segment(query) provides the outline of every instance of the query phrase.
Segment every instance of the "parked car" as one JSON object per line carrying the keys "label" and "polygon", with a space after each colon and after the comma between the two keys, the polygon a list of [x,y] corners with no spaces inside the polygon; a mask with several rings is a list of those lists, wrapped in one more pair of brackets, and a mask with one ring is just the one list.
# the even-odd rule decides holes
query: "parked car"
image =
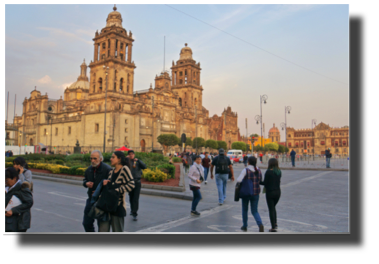
{"label": "parked car", "polygon": [[239,159],[240,160],[237,156],[230,156],[230,160],[233,161],[233,165],[235,163],[239,163]]}

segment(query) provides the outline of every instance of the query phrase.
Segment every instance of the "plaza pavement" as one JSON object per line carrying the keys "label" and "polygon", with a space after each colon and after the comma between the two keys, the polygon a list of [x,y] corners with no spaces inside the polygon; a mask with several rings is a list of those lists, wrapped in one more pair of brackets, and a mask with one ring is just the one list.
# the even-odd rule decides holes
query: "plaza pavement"
{"label": "plaza pavement", "polygon": [[[277,207],[279,229],[277,234],[286,233],[347,233],[349,229],[349,210],[348,206],[349,192],[348,171],[300,171],[282,170],[282,195]],[[241,203],[233,201],[235,182],[228,181],[226,202],[222,206],[218,206],[218,196],[215,181],[209,178],[207,185],[202,184],[201,191],[203,197],[197,208],[201,213],[200,217],[190,216],[191,201],[187,200],[147,195],[141,195],[140,201],[139,220],[135,222],[129,215],[125,219],[125,232],[152,232],[242,232],[240,228],[242,224]],[[81,224],[86,196],[86,189],[78,185],[35,179],[34,184],[34,205],[32,209],[32,227],[27,232],[84,232]],[[269,217],[264,194],[261,194],[258,208],[267,232],[270,227]],[[250,212],[249,219],[248,233],[257,232],[258,228]],[[234,164],[236,179],[244,167],[243,164]],[[185,196],[192,196],[192,192],[188,188],[188,181],[186,180]],[[263,175],[266,170],[262,169]]]}

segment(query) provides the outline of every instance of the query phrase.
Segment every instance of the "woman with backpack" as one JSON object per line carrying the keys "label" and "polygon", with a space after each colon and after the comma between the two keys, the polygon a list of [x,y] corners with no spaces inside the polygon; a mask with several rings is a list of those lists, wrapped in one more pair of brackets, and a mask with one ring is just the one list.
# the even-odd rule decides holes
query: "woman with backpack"
{"label": "woman with backpack", "polygon": [[18,157],[13,160],[13,166],[19,173],[19,178],[21,182],[22,183],[26,181],[27,182],[30,184],[30,191],[33,191],[32,174],[33,173],[29,170],[28,165],[26,161],[23,157]]}
{"label": "woman with backpack", "polygon": [[[112,198],[114,197],[114,193],[118,194],[118,200],[115,201],[117,204],[115,211],[110,212],[110,221],[99,221],[99,232],[109,232],[112,226],[112,232],[123,232],[124,228],[124,219],[126,215],[126,206],[125,197],[126,193],[131,191],[135,186],[134,180],[130,168],[130,160],[125,156],[124,152],[117,151],[112,154],[110,160],[111,164],[114,168],[110,171],[108,175],[108,179],[103,180],[102,184],[97,187],[102,188],[98,202],[99,203],[104,203],[101,196],[107,196],[104,192],[108,192],[113,195]],[[113,207],[113,206],[107,204],[107,207]],[[105,201],[105,203],[109,202],[111,201]],[[94,192],[97,193],[98,189]],[[110,195],[107,197],[111,197]]]}
{"label": "woman with backpack", "polygon": [[268,168],[265,174],[264,181],[260,183],[260,184],[265,186],[266,192],[266,200],[269,211],[270,220],[272,228],[268,232],[277,232],[278,227],[277,222],[276,205],[280,199],[281,193],[280,185],[281,177],[281,170],[279,169],[278,160],[273,158],[268,161]]}
{"label": "woman with backpack", "polygon": [[256,166],[257,160],[255,157],[252,156],[248,158],[248,162],[249,166],[242,170],[236,182],[241,184],[239,185],[241,186],[239,195],[242,200],[242,215],[243,225],[240,230],[247,231],[248,221],[248,207],[250,203],[251,212],[259,228],[259,232],[264,232],[264,227],[260,216],[258,212],[258,206],[260,190],[260,182],[262,181],[262,177],[261,170]]}

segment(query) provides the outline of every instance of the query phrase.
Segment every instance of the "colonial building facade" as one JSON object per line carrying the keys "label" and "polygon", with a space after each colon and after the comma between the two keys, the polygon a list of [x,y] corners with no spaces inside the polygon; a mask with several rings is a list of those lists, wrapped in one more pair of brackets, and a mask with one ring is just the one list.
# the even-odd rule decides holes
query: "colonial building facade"
{"label": "colonial building facade", "polygon": [[[127,32],[122,26],[122,18],[115,6],[113,11],[108,16],[106,26],[100,32],[96,31],[94,40],[94,57],[87,66],[84,60],[80,67],[80,74],[76,81],[64,90],[64,97],[57,100],[48,98],[47,94],[43,95],[35,88],[31,93],[30,98],[25,98],[23,105],[23,113],[19,122],[19,130],[22,134],[22,144],[33,145],[40,143],[50,146],[73,147],[78,140],[80,145],[90,149],[103,147],[104,129],[106,133],[105,139],[107,151],[123,145],[141,151],[161,150],[161,145],[157,142],[157,138],[160,134],[173,133],[179,137],[183,133],[192,139],[196,136],[206,139],[225,140],[230,147],[232,142],[239,140],[239,130],[237,126],[238,115],[229,107],[219,116],[209,117],[209,112],[203,105],[203,88],[201,84],[201,71],[200,62],[194,61],[192,49],[186,44],[181,50],[179,60],[172,62],[171,73],[163,72],[155,76],[154,89],[151,83],[149,89],[135,91],[134,83],[134,72],[137,66],[132,59],[134,38],[131,31]],[[87,77],[87,68],[90,72]]]}
{"label": "colonial building facade", "polygon": [[287,145],[290,150],[294,149],[298,154],[302,154],[306,153],[308,154],[323,155],[326,149],[330,148],[332,155],[349,155],[349,127],[345,126],[340,128],[333,128],[328,125],[321,122],[313,129],[300,129],[296,130],[290,127],[287,127]]}

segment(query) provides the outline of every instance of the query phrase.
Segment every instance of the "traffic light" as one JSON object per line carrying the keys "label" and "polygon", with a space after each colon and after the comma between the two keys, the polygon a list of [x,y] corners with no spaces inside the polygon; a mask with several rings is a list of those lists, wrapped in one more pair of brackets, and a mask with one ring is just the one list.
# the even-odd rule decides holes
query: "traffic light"
{"label": "traffic light", "polygon": [[54,149],[56,149],[56,146],[54,146]]}

